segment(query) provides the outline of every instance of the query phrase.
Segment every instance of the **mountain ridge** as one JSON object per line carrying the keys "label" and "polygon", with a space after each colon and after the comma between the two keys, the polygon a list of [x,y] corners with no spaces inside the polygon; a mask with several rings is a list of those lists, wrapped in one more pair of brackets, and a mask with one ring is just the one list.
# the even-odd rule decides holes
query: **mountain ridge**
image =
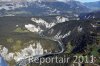
{"label": "mountain ridge", "polygon": [[62,15],[63,13],[67,14],[68,13],[78,13],[85,12],[89,12],[90,9],[85,6],[83,6],[85,5],[80,2],[76,1],[71,1],[73,2],[70,1],[66,3],[58,1],[56,2],[40,2],[42,3],[38,2],[33,2],[19,3],[14,4],[12,3],[8,3],[9,5],[8,7],[7,4],[5,6],[4,3],[2,7],[2,5],[0,6],[1,14],[10,16],[11,14],[12,16],[16,15],[14,16],[18,15],[22,16],[23,15],[31,15],[38,16],[43,15],[41,16],[48,15]]}
{"label": "mountain ridge", "polygon": [[97,2],[90,2],[82,3],[93,10],[100,10],[100,1],[95,1]]}

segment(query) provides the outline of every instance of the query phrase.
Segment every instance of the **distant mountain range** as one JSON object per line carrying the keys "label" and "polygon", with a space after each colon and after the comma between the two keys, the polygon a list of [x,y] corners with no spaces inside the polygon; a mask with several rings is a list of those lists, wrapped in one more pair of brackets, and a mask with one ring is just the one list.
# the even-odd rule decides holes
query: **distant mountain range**
{"label": "distant mountain range", "polygon": [[[28,11],[28,12],[32,12],[33,14],[39,14],[40,12],[41,14],[48,15],[48,14],[63,14],[63,13],[68,13],[68,12],[76,12],[76,13],[85,12],[89,11],[90,10],[81,3],[80,2],[74,1],[73,2],[64,3],[64,2],[42,2],[42,3],[37,2],[37,3],[33,3],[33,4],[29,5],[29,7],[26,8],[23,8],[23,10]],[[22,10],[22,9],[21,10]]]}
{"label": "distant mountain range", "polygon": [[[44,2],[40,2],[36,1],[37,2],[32,2],[18,3],[1,3],[4,4],[0,6],[1,13],[3,9],[3,14],[4,12],[3,16],[5,14],[6,15],[10,15],[8,14],[13,15],[22,15],[20,16],[25,15],[29,15],[39,16],[43,15],[41,16],[46,15],[60,15],[64,14],[64,15],[69,13],[73,14],[71,13],[80,13],[89,12],[90,9],[86,7],[83,3],[76,1],[61,2],[60,1],[52,2],[46,2],[48,1]],[[2,13],[0,14],[2,15]]]}
{"label": "distant mountain range", "polygon": [[90,2],[84,3],[84,5],[92,9],[93,10],[100,10],[100,1],[95,1],[97,2]]}
{"label": "distant mountain range", "polygon": [[94,2],[82,3],[78,1],[68,1],[66,2],[54,1],[45,0],[47,1],[42,0],[44,1],[37,0],[39,1],[36,1],[32,2],[34,1],[29,2],[25,1],[26,2],[16,2],[18,3],[12,2],[0,2],[1,6],[0,4],[0,16],[41,16],[56,15],[62,15],[67,17],[70,18],[77,19],[75,18],[79,17],[80,13],[82,16],[83,14],[85,15],[89,13],[89,15],[91,11],[95,11],[93,12],[99,11],[100,7],[100,1]]}

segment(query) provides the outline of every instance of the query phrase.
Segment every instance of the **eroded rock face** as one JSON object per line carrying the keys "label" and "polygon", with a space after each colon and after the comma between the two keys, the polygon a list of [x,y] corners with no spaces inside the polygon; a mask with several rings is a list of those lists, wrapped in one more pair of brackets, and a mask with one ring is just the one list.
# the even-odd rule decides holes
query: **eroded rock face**
{"label": "eroded rock face", "polygon": [[11,52],[10,53],[9,48],[3,47],[5,46],[0,45],[0,53],[3,58],[7,61],[12,61],[13,59],[16,63],[17,62],[21,60],[32,56],[33,58],[33,56],[42,55],[45,53],[53,52],[47,49],[44,49],[40,43],[41,42],[35,42],[37,43],[32,42],[30,43],[29,41],[29,45],[24,48],[19,50],[20,51]]}
{"label": "eroded rock face", "polygon": [[[43,32],[44,36],[59,40],[62,40],[65,45],[67,45],[68,42],[72,42],[72,43],[74,47],[72,48],[73,50],[73,52],[75,52],[83,50],[84,47],[88,44],[89,44],[90,41],[90,43],[94,42],[95,39],[93,38],[91,38],[91,33],[96,33],[97,30],[96,29],[97,27],[96,22],[94,19],[92,20],[80,21],[82,20],[76,21],[78,20],[69,21],[57,24],[48,30]],[[77,51],[74,51],[75,50]]]}
{"label": "eroded rock face", "polygon": [[35,25],[31,24],[27,24],[26,26],[25,24],[25,28],[30,31],[33,32],[42,32],[43,30],[38,26],[37,28]]}
{"label": "eroded rock face", "polygon": [[[57,46],[56,42],[50,40],[42,39],[38,38],[40,39],[34,40],[32,40],[28,42],[29,41],[22,43],[21,44],[20,40],[18,40],[16,45],[16,41],[16,40],[12,39],[15,41],[14,43],[15,43],[14,45],[11,45],[10,49],[9,47],[4,45],[0,45],[0,55],[7,61],[10,66],[12,66],[16,65],[16,63],[22,60],[27,58],[32,57],[34,58],[35,56],[39,56],[49,53],[54,53],[59,51],[60,50]],[[12,44],[8,42],[7,42],[7,44]]]}
{"label": "eroded rock face", "polygon": [[[83,21],[79,20],[76,20],[68,21],[67,18],[63,17],[56,16],[55,18],[54,16],[52,20],[47,18],[42,17],[41,19],[41,17],[35,18],[37,17],[32,17],[27,19],[26,17],[24,21],[22,18],[17,18],[17,19],[13,17],[8,17],[11,19],[5,18],[1,18],[2,22],[1,20],[2,23],[0,24],[1,28],[0,29],[2,29],[0,33],[0,41],[3,41],[1,42],[0,43],[0,53],[4,59],[10,62],[12,61],[16,62],[21,61],[19,60],[26,58],[24,57],[31,56],[42,55],[46,53],[51,53],[60,51],[58,45],[57,45],[58,43],[50,41],[47,39],[45,40],[40,38],[42,37],[36,34],[40,32],[40,34],[42,33],[45,38],[45,35],[48,39],[48,37],[52,39],[53,40],[59,40],[61,39],[63,43],[66,43],[66,45],[68,41],[73,41],[73,45],[76,46],[71,49],[77,48],[81,48],[79,47],[83,48],[82,42],[86,40],[86,43],[90,37],[89,38],[90,33],[92,33],[94,32],[96,27],[98,27],[95,24],[95,20],[91,21],[93,20],[88,21],[90,20]],[[18,28],[16,32],[15,28]],[[31,42],[29,41],[34,40]],[[4,20],[7,19],[7,21]],[[65,21],[67,22],[62,22]],[[2,31],[3,29],[3,33]],[[76,50],[78,49],[74,49]],[[27,30],[29,31],[26,31]]]}
{"label": "eroded rock face", "polygon": [[[49,22],[41,18],[31,18],[31,21],[35,22],[37,25],[37,26],[33,24],[27,24],[26,23],[25,28],[32,32],[36,32],[41,33],[42,32],[46,29],[49,29],[58,23],[63,23],[61,22],[69,21],[69,19],[61,16],[55,16],[57,17],[53,17],[55,18],[51,20],[53,21]],[[45,27],[45,29],[44,28],[41,27]]]}

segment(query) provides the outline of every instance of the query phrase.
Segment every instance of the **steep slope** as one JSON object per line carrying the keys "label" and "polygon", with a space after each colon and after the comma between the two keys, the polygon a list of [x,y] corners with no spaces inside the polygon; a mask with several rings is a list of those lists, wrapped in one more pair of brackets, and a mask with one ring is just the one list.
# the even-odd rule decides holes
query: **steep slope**
{"label": "steep slope", "polygon": [[1,20],[0,23],[1,29],[0,27],[1,33],[19,32],[30,32],[28,31],[33,32],[40,32],[44,30],[46,30],[50,28],[55,25],[55,24],[60,23],[67,21],[69,21],[69,19],[65,17],[61,16],[46,16],[34,17],[36,16],[32,17],[23,17],[19,16],[21,17],[15,16],[12,16],[8,17],[1,17],[0,20]]}
{"label": "steep slope", "polygon": [[79,17],[81,17],[79,18],[83,20],[86,19],[95,19],[95,18],[99,19],[100,17],[100,11],[92,11],[94,12],[86,13],[81,13]]}
{"label": "steep slope", "polygon": [[[44,18],[43,16],[42,18],[38,17],[17,17],[13,16],[15,17],[0,17],[0,32],[1,30],[0,35],[0,56],[1,54],[3,58],[7,61],[9,66],[13,66],[16,65],[17,61],[21,61],[19,60],[26,58],[24,57],[31,56],[42,55],[48,53],[52,53],[59,52],[59,50],[60,50],[57,42],[47,39],[41,38],[38,34],[38,32],[36,32],[37,28],[40,24],[42,27],[44,26],[46,30],[46,27],[45,26],[50,23],[49,19],[48,22],[47,19],[51,17],[45,18],[47,17]],[[29,28],[30,26],[29,30],[25,27],[26,24]],[[33,31],[30,31],[30,28],[33,28],[31,29],[36,31],[31,32]],[[41,23],[37,23],[37,21],[40,21]],[[55,16],[54,20],[57,20]],[[34,27],[35,25],[36,29],[34,29],[33,25]],[[40,28],[43,29],[44,29],[44,28]],[[52,21],[50,22],[52,23]],[[36,20],[33,20],[34,19]],[[41,21],[42,19],[42,22]],[[31,26],[30,25],[31,23]]]}
{"label": "steep slope", "polygon": [[90,43],[94,42],[94,38],[91,38],[91,35],[96,33],[97,30],[95,29],[97,28],[96,23],[97,21],[94,19],[90,19],[92,20],[84,20],[80,21],[82,20],[77,21],[73,20],[75,21],[67,21],[63,23],[60,23],[56,25],[48,30],[42,33],[43,36],[46,37],[53,39],[60,40],[62,40],[65,46],[66,46],[68,42],[71,42],[73,46],[72,50],[73,49],[72,53],[73,52],[77,52],[83,50],[83,48],[88,44],[92,44]]}

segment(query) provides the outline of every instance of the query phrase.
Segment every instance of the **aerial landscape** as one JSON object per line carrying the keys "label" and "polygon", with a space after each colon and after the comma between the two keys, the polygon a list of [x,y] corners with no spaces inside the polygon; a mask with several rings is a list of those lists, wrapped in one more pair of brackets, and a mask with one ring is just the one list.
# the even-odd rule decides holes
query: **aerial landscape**
{"label": "aerial landscape", "polygon": [[0,66],[100,66],[100,0],[0,0]]}

